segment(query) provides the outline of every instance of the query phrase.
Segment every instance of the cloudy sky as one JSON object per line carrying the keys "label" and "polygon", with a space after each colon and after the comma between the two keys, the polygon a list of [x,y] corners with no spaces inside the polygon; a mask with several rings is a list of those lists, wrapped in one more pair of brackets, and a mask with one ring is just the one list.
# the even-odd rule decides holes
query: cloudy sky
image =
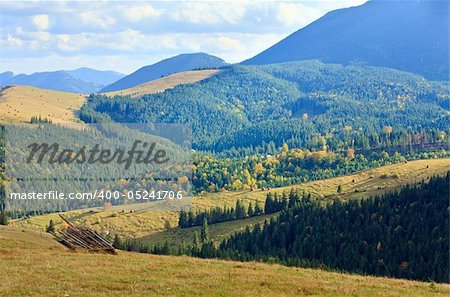
{"label": "cloudy sky", "polygon": [[105,70],[113,70],[129,73],[144,65],[151,64],[165,58],[182,53],[203,52],[219,56],[229,62],[239,62],[258,53],[302,27],[322,16],[330,10],[363,4],[366,0],[286,1],[243,1],[148,1],[144,2],[130,1],[98,1],[80,2],[48,1],[0,2],[0,72],[9,70],[15,73],[27,73],[65,69],[73,69],[85,66]]}

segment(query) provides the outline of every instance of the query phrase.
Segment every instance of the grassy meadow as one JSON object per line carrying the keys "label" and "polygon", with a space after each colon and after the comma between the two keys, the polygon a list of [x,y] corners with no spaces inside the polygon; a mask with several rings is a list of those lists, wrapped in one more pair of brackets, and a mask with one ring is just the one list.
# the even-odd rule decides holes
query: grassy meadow
{"label": "grassy meadow", "polygon": [[125,96],[138,97],[147,94],[151,94],[163,92],[166,90],[174,87],[181,84],[192,84],[205,79],[219,72],[221,70],[213,69],[211,70],[203,70],[189,71],[177,73],[164,77],[144,83],[134,87],[118,91],[105,93],[104,95],[109,96]]}
{"label": "grassy meadow", "polygon": [[77,122],[75,112],[81,108],[85,101],[85,95],[49,90],[28,86],[14,85],[12,86],[3,88],[0,92],[0,122],[7,123],[29,122],[32,116],[40,116],[49,119],[54,123],[61,124],[71,124]]}
{"label": "grassy meadow", "polygon": [[209,260],[185,257],[162,256],[124,252],[119,251],[118,255],[96,254],[70,251],[54,241],[48,234],[0,226],[0,278],[2,282],[0,289],[0,296],[126,296],[235,296],[238,291],[240,296],[416,296],[449,296],[450,285],[419,282],[404,280],[344,274],[313,269],[292,268],[283,266],[251,262],[246,263],[218,260]]}

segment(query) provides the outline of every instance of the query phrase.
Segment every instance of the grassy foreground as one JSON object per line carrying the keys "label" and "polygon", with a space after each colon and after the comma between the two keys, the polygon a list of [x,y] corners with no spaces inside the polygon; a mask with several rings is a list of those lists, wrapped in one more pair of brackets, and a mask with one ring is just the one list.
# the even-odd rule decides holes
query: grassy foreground
{"label": "grassy foreground", "polygon": [[350,275],[311,269],[292,268],[276,265],[257,263],[245,263],[216,260],[207,260],[185,257],[176,257],[120,252],[117,256],[70,251],[52,240],[48,234],[31,231],[24,231],[11,227],[0,227],[0,296],[179,296],[236,296],[237,292],[241,296],[449,296],[450,285],[444,284],[424,283],[412,281]]}

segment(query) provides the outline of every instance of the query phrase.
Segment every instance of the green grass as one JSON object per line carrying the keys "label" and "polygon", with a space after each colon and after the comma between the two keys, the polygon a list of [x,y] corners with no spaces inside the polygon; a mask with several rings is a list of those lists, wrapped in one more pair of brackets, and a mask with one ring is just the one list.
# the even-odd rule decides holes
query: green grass
{"label": "green grass", "polygon": [[16,228],[0,226],[0,296],[105,296],[109,297],[120,296],[237,296],[312,296],[449,296],[450,285],[419,282],[395,279],[344,274],[313,269],[294,268],[253,262],[246,263],[217,260],[208,260],[185,257],[160,256],[119,251],[118,256],[69,251],[57,243],[47,234],[30,231],[22,231]]}
{"label": "green grass", "polygon": [[[247,226],[251,227],[257,223],[263,223],[266,219],[270,220],[271,217],[277,214],[273,214],[271,215],[265,215],[253,217],[245,219],[225,222],[209,225],[209,235],[211,240],[217,245],[237,231],[244,231]],[[142,242],[154,244],[163,244],[166,242],[173,247],[177,247],[180,242],[186,245],[192,244],[195,231],[200,237],[200,232],[201,226],[196,227],[186,228],[173,228],[149,235],[139,239]]]}

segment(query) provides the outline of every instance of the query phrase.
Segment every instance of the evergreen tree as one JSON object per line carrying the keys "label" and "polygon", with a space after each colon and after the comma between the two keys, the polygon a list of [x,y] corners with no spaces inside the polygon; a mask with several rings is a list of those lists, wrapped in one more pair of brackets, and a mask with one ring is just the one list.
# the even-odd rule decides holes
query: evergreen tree
{"label": "evergreen tree", "polygon": [[123,248],[123,244],[121,239],[119,235],[117,234],[116,233],[114,239],[113,243],[113,246],[117,249],[121,249]]}
{"label": "evergreen tree", "polygon": [[203,220],[202,228],[201,229],[201,233],[200,238],[201,236],[201,242],[204,244],[209,242],[209,232],[208,223],[206,217]]}
{"label": "evergreen tree", "polygon": [[251,217],[255,215],[254,209],[252,203],[250,202],[248,207],[247,214],[248,217]]}
{"label": "evergreen tree", "polygon": [[236,210],[235,208],[236,215],[236,219],[243,219],[247,217],[246,209],[245,208],[241,200],[237,200],[236,205]]}
{"label": "evergreen tree", "polygon": [[192,249],[193,249],[192,253],[194,254],[199,251],[201,245],[200,241],[200,237],[199,239],[198,234],[196,230],[194,233],[194,239],[192,243]]}
{"label": "evergreen tree", "polygon": [[263,214],[263,211],[259,203],[259,201],[257,201],[255,207],[254,213],[255,215],[259,215]]}
{"label": "evergreen tree", "polygon": [[264,210],[266,214],[270,214],[274,212],[274,210],[273,206],[274,202],[272,193],[268,193],[266,197]]}
{"label": "evergreen tree", "polygon": [[0,212],[0,225],[8,225],[9,221],[8,223],[8,217],[6,211],[2,210]]}
{"label": "evergreen tree", "polygon": [[188,217],[187,213],[183,210],[181,210],[179,216],[179,224],[178,222],[179,227],[183,228],[188,227]]}

